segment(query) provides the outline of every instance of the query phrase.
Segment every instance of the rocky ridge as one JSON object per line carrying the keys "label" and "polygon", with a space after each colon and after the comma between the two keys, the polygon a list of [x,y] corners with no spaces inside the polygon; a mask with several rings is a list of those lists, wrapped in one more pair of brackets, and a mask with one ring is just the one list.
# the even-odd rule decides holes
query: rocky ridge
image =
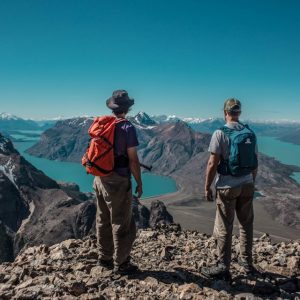
{"label": "rocky ridge", "polygon": [[[24,247],[45,244],[49,246],[67,239],[74,238],[81,238],[95,231],[95,221],[96,207],[93,193],[81,193],[77,185],[64,183],[58,183],[47,176],[24,159],[14,147],[10,140],[0,135],[0,251],[0,262],[9,261],[13,260],[14,256]],[[150,209],[140,205],[135,201],[134,206],[136,207],[134,211],[137,224],[139,228],[145,228],[160,223],[173,223],[172,217],[167,211],[163,203],[158,201],[153,202]]]}
{"label": "rocky ridge", "polygon": [[[89,201],[89,196],[78,191],[73,191],[66,189],[62,189],[58,183],[47,176],[24,159],[14,147],[10,140],[4,137],[0,133],[0,204],[1,238],[5,239],[7,247],[0,250],[0,262],[4,261],[18,253],[25,244],[33,245],[50,242],[56,243],[70,237],[82,237],[89,232],[90,228],[83,228],[75,221],[84,217],[85,208],[91,205],[92,201]],[[88,219],[94,218],[90,213]],[[59,215],[64,216],[59,219]]]}
{"label": "rocky ridge", "polygon": [[220,280],[209,280],[201,276],[199,271],[202,267],[216,262],[216,251],[214,239],[210,236],[194,231],[182,231],[179,225],[162,225],[150,230],[140,230],[132,252],[133,261],[138,264],[141,271],[129,276],[114,275],[112,271],[105,270],[97,264],[98,255],[95,237],[91,236],[79,240],[71,239],[50,247],[43,245],[24,249],[13,263],[7,263],[0,265],[0,299],[133,299],[262,299],[300,299],[300,245],[299,241],[284,242],[277,244],[272,243],[268,236],[264,235],[254,240],[254,263],[260,271],[256,276],[245,275],[237,263],[239,252],[239,245],[237,237],[233,237],[233,258],[231,270],[232,278],[231,282]]}

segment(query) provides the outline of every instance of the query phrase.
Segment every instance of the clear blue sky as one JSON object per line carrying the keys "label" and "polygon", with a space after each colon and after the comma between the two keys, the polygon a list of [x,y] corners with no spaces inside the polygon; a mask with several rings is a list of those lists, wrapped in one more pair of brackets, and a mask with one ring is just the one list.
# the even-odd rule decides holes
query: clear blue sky
{"label": "clear blue sky", "polygon": [[67,116],[88,114],[93,115],[108,113],[104,103],[114,89],[126,89],[137,101],[133,112],[142,110],[152,114],[171,114],[200,117],[221,116],[222,101],[231,96],[239,97],[244,104],[243,113],[245,118],[260,119],[300,119],[300,0],[226,0],[221,1],[179,0],[80,0],[0,0],[0,112],[7,111],[23,117],[53,117],[59,115]]}

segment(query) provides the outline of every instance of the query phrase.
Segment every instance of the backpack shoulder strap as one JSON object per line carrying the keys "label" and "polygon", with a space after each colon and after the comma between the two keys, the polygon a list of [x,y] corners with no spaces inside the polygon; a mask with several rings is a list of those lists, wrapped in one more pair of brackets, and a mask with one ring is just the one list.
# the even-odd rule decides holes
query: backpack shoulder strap
{"label": "backpack shoulder strap", "polygon": [[244,124],[244,127],[248,129],[249,131],[253,132],[253,131],[249,126],[248,124]]}
{"label": "backpack shoulder strap", "polygon": [[219,130],[221,130],[226,136],[231,137],[229,136],[233,133],[231,132],[234,132],[234,129],[232,129],[224,125],[225,126],[220,127]]}
{"label": "backpack shoulder strap", "polygon": [[126,118],[116,118],[115,123],[116,124],[128,121]]}

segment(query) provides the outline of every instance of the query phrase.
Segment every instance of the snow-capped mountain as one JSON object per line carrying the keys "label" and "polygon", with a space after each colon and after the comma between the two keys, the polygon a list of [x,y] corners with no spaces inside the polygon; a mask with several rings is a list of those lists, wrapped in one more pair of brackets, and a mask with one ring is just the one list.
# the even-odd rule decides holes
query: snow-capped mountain
{"label": "snow-capped mountain", "polygon": [[189,124],[195,131],[207,133],[211,133],[215,131],[217,129],[224,125],[224,120],[220,118],[209,118],[205,119],[195,118],[184,118],[183,120]]}
{"label": "snow-capped mountain", "polygon": [[223,122],[222,119],[216,118],[210,118],[190,117],[179,117],[175,115],[159,115],[155,116],[155,115],[150,118],[159,124],[168,123],[175,123],[179,121],[182,121],[189,124],[189,125],[202,124],[213,124]]}
{"label": "snow-capped mountain", "polygon": [[155,115],[157,116],[153,115],[155,116],[151,116],[151,119],[155,121],[155,122],[159,124],[168,123],[174,123],[181,120],[180,118],[174,115]]}
{"label": "snow-capped mountain", "polygon": [[20,120],[22,119],[18,117],[9,113],[3,112],[4,113],[0,113],[0,120]]}
{"label": "snow-capped mountain", "polygon": [[157,124],[147,113],[143,112],[139,112],[133,119],[134,123],[139,124],[137,125],[153,126]]}
{"label": "snow-capped mountain", "polygon": [[7,134],[8,133],[12,131],[23,130],[45,130],[54,126],[57,121],[65,119],[64,117],[59,117],[47,119],[27,119],[19,117],[9,113],[3,112],[4,113],[0,113],[0,132]]}
{"label": "snow-capped mountain", "polygon": [[186,117],[182,118],[183,121],[187,123],[202,123],[202,122],[207,120],[209,119],[199,118],[189,117]]}
{"label": "snow-capped mountain", "polygon": [[[190,117],[179,117],[175,115],[157,115],[151,116],[144,112],[139,112],[137,115],[128,117],[129,120],[134,123],[135,126],[149,129],[160,124],[172,124],[181,121],[185,122],[193,129],[199,132],[207,133],[211,133],[223,126],[225,122],[223,118],[212,118]],[[83,116],[71,118],[66,118],[61,116],[56,118],[35,120],[31,119],[24,119],[9,113],[0,113],[0,130],[5,136],[9,136],[10,132],[20,130],[45,130],[53,127],[56,123],[64,120],[85,119],[93,120],[93,117],[89,116]],[[274,121],[268,120],[261,121],[255,120],[240,120],[244,123],[249,124],[252,129],[258,134],[270,136],[282,137],[289,136],[294,133],[299,132],[300,125],[300,121],[284,120],[278,120]]]}
{"label": "snow-capped mountain", "polygon": [[66,117],[62,116],[56,116],[58,117],[46,118],[30,118],[26,120],[31,120],[35,122],[44,122],[53,121],[57,121],[67,119]]}
{"label": "snow-capped mountain", "polygon": [[1,113],[0,116],[0,131],[5,132],[15,130],[38,130],[39,128],[38,124],[31,120],[26,120],[9,113]]}

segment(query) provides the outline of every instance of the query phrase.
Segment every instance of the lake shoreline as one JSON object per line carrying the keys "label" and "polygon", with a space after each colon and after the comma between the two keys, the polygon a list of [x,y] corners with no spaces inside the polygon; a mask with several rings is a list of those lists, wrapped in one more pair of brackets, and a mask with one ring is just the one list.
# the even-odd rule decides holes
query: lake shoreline
{"label": "lake shoreline", "polygon": [[[159,200],[164,202],[170,212],[174,217],[175,222],[177,222],[181,224],[183,228],[190,229],[195,229],[210,233],[212,232],[215,212],[215,204],[204,201],[203,186],[204,188],[204,176],[198,177],[198,171],[191,177],[191,172],[188,168],[185,170],[180,170],[175,172],[170,175],[163,174],[158,176],[168,177],[174,181],[177,189],[175,192],[160,194],[143,198],[140,202],[149,207],[152,201]],[[285,237],[296,239],[299,238],[298,231],[294,228],[283,225],[276,221],[276,212],[271,208],[269,212],[265,205],[266,201],[270,201],[267,196],[253,205],[260,208],[256,214],[258,217],[255,227],[258,235],[268,230],[270,234],[274,236],[274,238],[282,238],[283,241]],[[292,166],[290,163],[287,169],[296,171],[300,170],[300,166]],[[208,153],[203,153],[203,156],[197,158],[203,161],[208,158]],[[296,180],[290,177],[289,182],[293,181],[293,185],[296,185]],[[277,192],[271,192],[272,196],[277,197]],[[200,160],[195,160],[192,166],[194,170],[195,164]],[[289,170],[286,174],[292,175]],[[275,161],[280,161],[277,157]],[[71,180],[71,182],[76,182],[76,180]],[[263,192],[265,190],[260,188]]]}
{"label": "lake shoreline", "polygon": [[[210,234],[213,234],[216,208],[216,202],[207,202],[204,198],[204,194],[195,194],[181,187],[177,192],[155,197],[149,197],[141,200],[141,203],[150,209],[152,201],[161,201],[166,205],[167,209],[174,218],[174,222],[179,223],[183,229],[196,230]],[[270,212],[264,202],[265,198],[264,191],[261,191],[262,197],[257,197],[258,201],[253,202],[255,212],[254,231],[254,237],[259,237],[267,232],[274,241],[283,241],[296,240],[300,238],[299,230],[296,228],[284,225],[278,222]],[[234,229],[233,233],[239,235],[239,227],[236,217],[235,220]]]}
{"label": "lake shoreline", "polygon": [[[86,193],[93,192],[92,185],[93,187],[93,176],[86,173],[83,166],[78,162],[73,162],[57,160],[52,160],[41,157],[34,156],[27,153],[27,148],[37,141],[19,141],[13,141],[13,143],[22,156],[37,168],[42,171],[48,176],[54,180],[69,183],[73,183],[77,184],[82,192]],[[160,175],[156,173],[144,172],[142,176],[145,182],[148,182],[145,187],[145,194],[149,197],[162,195],[172,193],[176,193],[178,188],[177,189],[176,182],[170,176]],[[153,191],[152,186],[155,187],[154,194]]]}

